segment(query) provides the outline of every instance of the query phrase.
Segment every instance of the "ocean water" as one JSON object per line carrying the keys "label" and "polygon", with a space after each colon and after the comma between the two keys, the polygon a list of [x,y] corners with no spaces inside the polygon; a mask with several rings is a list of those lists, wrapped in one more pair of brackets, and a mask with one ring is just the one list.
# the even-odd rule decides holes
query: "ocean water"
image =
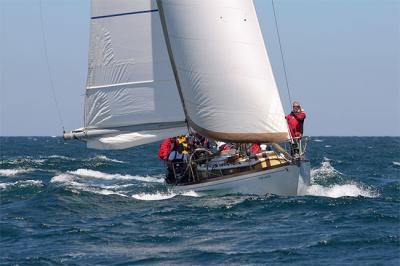
{"label": "ocean water", "polygon": [[163,185],[164,165],[156,158],[158,144],[147,145],[122,151],[98,151],[86,149],[84,143],[77,141],[66,142],[59,137],[1,137],[0,142],[0,191],[1,195],[0,224],[0,263],[7,265],[94,265],[272,265],[289,263],[299,265],[400,265],[400,138],[380,137],[363,138],[353,137],[311,137],[307,151],[312,165],[312,185],[302,188],[302,196],[293,197],[241,195],[209,196],[194,193],[174,194]]}

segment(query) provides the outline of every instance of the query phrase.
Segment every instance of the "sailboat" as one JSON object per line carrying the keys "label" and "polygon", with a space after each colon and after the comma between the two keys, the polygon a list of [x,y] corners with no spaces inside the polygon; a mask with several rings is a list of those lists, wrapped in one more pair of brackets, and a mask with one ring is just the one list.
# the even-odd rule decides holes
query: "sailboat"
{"label": "sailboat", "polygon": [[301,144],[301,140],[294,140],[290,138],[279,94],[252,0],[134,0],[92,0],[90,45],[85,103],[84,127],[64,134],[64,139],[80,139],[86,141],[87,147],[97,149],[125,149],[157,141],[174,136],[186,134],[189,128],[211,139],[234,143],[272,143],[275,149],[251,156],[239,156],[235,154],[209,156],[200,162],[190,163],[191,178],[168,186],[177,191],[196,191],[208,193],[226,193],[296,195],[300,185],[310,183],[310,165],[301,147],[296,157],[282,148],[278,143],[284,142]]}

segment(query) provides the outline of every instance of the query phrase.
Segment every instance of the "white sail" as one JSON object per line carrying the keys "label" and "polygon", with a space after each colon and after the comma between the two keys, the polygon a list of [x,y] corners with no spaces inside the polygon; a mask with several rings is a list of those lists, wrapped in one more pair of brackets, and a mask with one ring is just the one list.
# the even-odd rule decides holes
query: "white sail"
{"label": "white sail", "polygon": [[288,131],[283,109],[260,29],[254,6],[252,0],[157,0],[158,5],[171,60],[183,102],[187,120],[194,129],[207,136],[217,139],[239,142],[255,142],[280,141],[288,138]]}
{"label": "white sail", "polygon": [[75,131],[73,137],[84,138],[87,142],[89,147],[101,149],[121,149],[156,141],[165,137],[186,133],[185,119],[170,62],[164,39],[156,2],[149,0],[92,0],[90,49],[89,54],[89,62],[85,104],[85,127],[80,131]]}

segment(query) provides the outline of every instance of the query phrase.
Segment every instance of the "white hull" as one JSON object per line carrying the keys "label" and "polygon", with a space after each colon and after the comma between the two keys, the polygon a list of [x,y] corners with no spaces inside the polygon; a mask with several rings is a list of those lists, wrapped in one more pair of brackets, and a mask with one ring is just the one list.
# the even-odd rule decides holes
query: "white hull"
{"label": "white hull", "polygon": [[193,191],[208,194],[231,194],[235,193],[246,194],[253,194],[258,195],[273,194],[285,196],[293,196],[298,194],[299,186],[309,185],[310,179],[310,163],[302,160],[300,166],[294,165],[283,166],[278,168],[252,173],[211,181],[201,183],[197,184],[177,186],[172,186],[173,190],[180,192]]}

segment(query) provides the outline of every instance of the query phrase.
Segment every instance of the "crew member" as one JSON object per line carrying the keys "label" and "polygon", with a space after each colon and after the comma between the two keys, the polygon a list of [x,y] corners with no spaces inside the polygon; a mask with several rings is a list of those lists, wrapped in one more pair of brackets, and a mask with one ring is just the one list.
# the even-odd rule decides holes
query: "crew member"
{"label": "crew member", "polygon": [[301,107],[300,103],[296,101],[294,101],[292,106],[293,108],[291,113],[286,116],[286,118],[290,132],[292,139],[293,137],[292,144],[292,155],[296,156],[294,158],[299,157],[300,149],[299,143],[301,138],[303,134],[303,129],[304,121],[306,117],[306,113],[304,111]]}
{"label": "crew member", "polygon": [[286,116],[286,118],[292,138],[301,137],[303,134],[303,129],[304,121],[306,117],[306,113],[304,111],[301,107],[300,103],[296,101],[294,101],[292,106],[293,108],[291,113]]}
{"label": "crew member", "polygon": [[[172,151],[169,155],[167,163],[167,171],[166,182],[170,184],[176,183],[176,181],[178,181],[183,177],[185,173],[188,160],[188,154],[183,152],[185,149],[183,144],[182,143],[177,145],[176,150]],[[179,180],[176,179],[178,178]]]}

